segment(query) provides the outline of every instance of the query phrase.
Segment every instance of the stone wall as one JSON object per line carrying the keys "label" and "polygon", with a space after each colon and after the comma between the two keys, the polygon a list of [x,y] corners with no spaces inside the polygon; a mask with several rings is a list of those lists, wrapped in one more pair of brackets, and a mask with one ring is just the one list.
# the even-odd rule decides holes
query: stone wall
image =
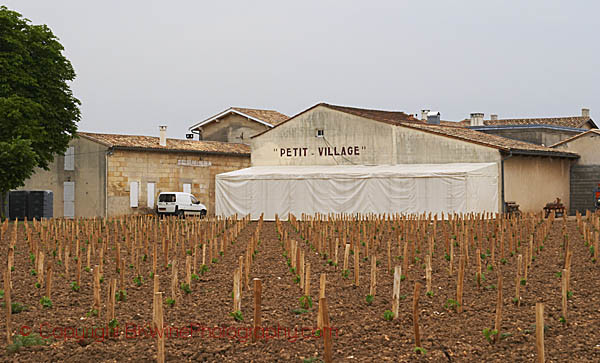
{"label": "stone wall", "polygon": [[[321,106],[304,113],[264,134],[252,139],[252,166],[313,165],[353,165],[452,163],[500,162],[500,154],[496,149],[452,138],[403,127],[399,127],[334,110]],[[317,137],[317,130],[323,130],[323,137]]]}
{"label": "stone wall", "polygon": [[25,185],[19,190],[51,190],[53,194],[53,217],[64,217],[64,182],[74,182],[75,195],[74,206],[75,217],[86,217],[103,216],[105,212],[105,164],[107,147],[83,137],[71,141],[69,146],[74,148],[74,170],[65,170],[65,156],[56,154],[54,161],[49,166],[49,171],[37,168],[31,178],[25,181]]}
{"label": "stone wall", "polygon": [[595,211],[595,201],[594,190],[600,182],[600,165],[574,165],[571,169],[571,182],[570,191],[571,203],[569,211],[569,214],[573,215],[577,211],[584,213],[586,210]]}
{"label": "stone wall", "polygon": [[551,146],[563,140],[567,139],[576,135],[585,130],[579,131],[559,130],[544,128],[535,128],[527,129],[529,128],[499,129],[490,129],[482,128],[476,130],[489,134],[493,134],[515,140],[518,140],[539,145]]}
{"label": "stone wall", "polygon": [[505,197],[505,201],[513,201],[520,205],[521,212],[534,212],[539,213],[547,203],[554,201],[558,196],[567,209],[569,208],[570,192],[569,194],[570,166],[573,161],[569,159],[532,156],[514,156],[505,160],[504,165]]}
{"label": "stone wall", "polygon": [[[108,158],[108,197],[109,215],[135,214],[152,212],[152,206],[148,206],[148,183],[155,183],[155,206],[160,192],[168,192],[183,191],[183,184],[191,183],[191,192],[207,207],[209,215],[214,213],[215,184],[215,174],[241,169],[250,166],[250,160],[249,155],[235,156],[208,155],[187,153],[115,150]],[[138,208],[130,208],[130,191],[131,182],[138,182]]]}
{"label": "stone wall", "polygon": [[241,116],[237,114],[231,113],[217,121],[213,121],[201,127],[202,133],[202,140],[206,140],[249,144],[251,137],[259,133],[268,129],[269,127],[260,123]]}

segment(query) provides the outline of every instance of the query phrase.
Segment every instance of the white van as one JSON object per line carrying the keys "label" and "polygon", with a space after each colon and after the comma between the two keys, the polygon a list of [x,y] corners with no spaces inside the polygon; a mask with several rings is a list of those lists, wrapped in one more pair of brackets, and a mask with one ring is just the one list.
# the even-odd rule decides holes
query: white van
{"label": "white van", "polygon": [[207,214],[207,210],[205,206],[198,201],[192,194],[180,192],[163,192],[158,195],[157,212],[158,216],[165,215],[176,215],[180,217],[187,215],[196,215],[202,218]]}

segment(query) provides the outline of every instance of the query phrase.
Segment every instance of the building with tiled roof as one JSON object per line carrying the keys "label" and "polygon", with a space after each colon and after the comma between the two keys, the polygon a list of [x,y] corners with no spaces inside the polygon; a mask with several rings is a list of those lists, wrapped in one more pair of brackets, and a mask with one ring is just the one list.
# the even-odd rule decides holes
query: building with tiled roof
{"label": "building with tiled roof", "polygon": [[[346,168],[353,166],[359,167],[389,165],[396,167],[404,165],[490,165],[495,165],[494,184],[497,188],[493,192],[479,197],[497,201],[494,211],[501,212],[507,200],[520,205],[522,211],[539,212],[545,205],[558,197],[568,205],[569,201],[569,168],[580,157],[577,153],[499,136],[482,132],[459,123],[441,121],[439,113],[428,111],[424,120],[405,112],[368,109],[320,103],[257,135],[252,138],[252,167],[260,168],[261,174],[267,168],[290,167],[309,170],[313,173],[320,168],[342,166]],[[409,198],[423,198],[430,201],[430,211],[441,211],[446,200],[457,191],[440,192],[437,188],[446,188],[447,184],[442,183],[429,190],[430,195],[414,195]],[[327,182],[323,188],[329,188],[337,183],[347,191],[335,196],[336,203],[345,201],[344,193],[357,193],[356,198],[363,198],[358,195],[368,190],[361,187],[352,188],[342,180]],[[293,205],[307,197],[291,193],[290,210],[295,210]],[[365,178],[383,178],[378,188],[397,181],[383,181],[386,176],[365,176]],[[319,186],[315,184],[310,186],[318,194]],[[293,180],[301,180],[303,175],[295,175]],[[242,173],[251,178],[252,170]],[[372,211],[380,211],[379,206],[372,206]],[[464,193],[478,193],[473,189]]]}
{"label": "building with tiled roof", "polygon": [[160,142],[160,137],[133,135],[109,134],[82,132],[78,132],[78,136],[95,141],[112,149],[143,151],[152,151],[193,153],[219,155],[250,155],[250,149],[248,145],[239,143],[233,143],[213,141],[203,141],[166,138],[163,146]]}
{"label": "building with tiled roof", "polygon": [[207,140],[238,143],[249,143],[250,138],[256,134],[269,129],[286,120],[289,117],[275,110],[270,110],[236,107],[231,107],[226,110],[210,117],[189,127],[190,132],[198,135],[200,140]]}
{"label": "building with tiled roof", "polygon": [[52,190],[54,197],[53,213],[55,217],[87,217],[153,213],[159,192],[189,192],[195,195],[200,202],[206,205],[209,214],[214,214],[215,196],[214,176],[219,173],[236,170],[250,165],[250,146],[240,143],[171,139],[166,137],[166,127],[162,126],[158,136],[128,135],[82,132],[70,144],[65,155],[57,155],[49,170],[37,169],[32,177],[25,182],[24,190]]}
{"label": "building with tiled roof", "polygon": [[511,139],[519,140],[540,145],[549,146],[590,129],[598,129],[597,125],[590,116],[590,110],[586,108],[582,108],[581,115],[576,116],[535,118],[521,118],[499,119],[497,115],[491,115],[490,119],[484,119],[483,113],[473,113],[470,118],[460,121],[460,124],[466,127],[486,133],[500,136]]}
{"label": "building with tiled roof", "polygon": [[600,129],[591,129],[557,143],[551,146],[557,150],[574,152],[580,155],[580,157],[575,164],[571,166],[570,173],[571,182],[570,193],[570,200],[571,200],[569,213],[574,214],[578,212],[585,214],[587,210],[594,211],[600,207],[600,195],[595,194],[600,191]]}

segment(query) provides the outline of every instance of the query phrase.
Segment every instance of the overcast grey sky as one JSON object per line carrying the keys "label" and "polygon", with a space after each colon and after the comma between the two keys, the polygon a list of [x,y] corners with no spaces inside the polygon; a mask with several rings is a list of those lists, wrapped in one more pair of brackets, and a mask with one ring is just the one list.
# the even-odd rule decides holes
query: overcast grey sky
{"label": "overcast grey sky", "polygon": [[472,112],[497,113],[501,117],[530,117],[578,115],[582,106],[591,108],[592,117],[600,121],[600,43],[598,39],[600,1],[281,1],[148,1],[4,0],[2,4],[21,13],[35,24],[47,24],[59,38],[77,73],[72,90],[82,102],[81,131],[158,135],[158,124],[169,125],[168,136],[183,138],[188,126],[232,106],[275,109],[290,116],[320,102],[417,113],[422,107],[440,111],[444,120],[460,120]]}

